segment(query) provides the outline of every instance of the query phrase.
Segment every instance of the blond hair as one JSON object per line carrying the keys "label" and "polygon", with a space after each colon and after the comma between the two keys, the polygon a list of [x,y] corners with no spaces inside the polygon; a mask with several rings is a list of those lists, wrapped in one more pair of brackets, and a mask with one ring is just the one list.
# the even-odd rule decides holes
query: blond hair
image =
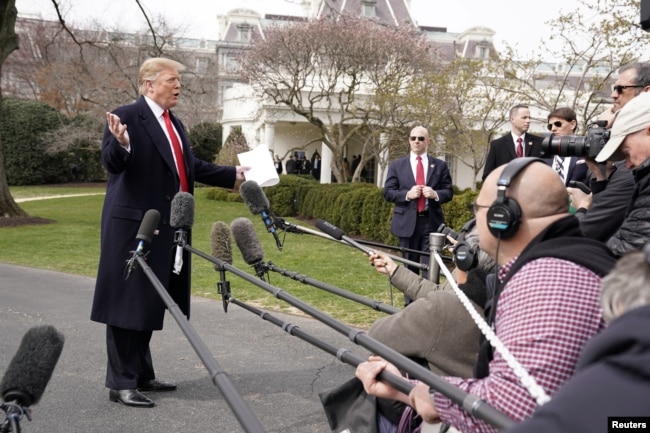
{"label": "blond hair", "polygon": [[141,65],[138,76],[139,94],[144,95],[146,91],[145,81],[155,81],[163,70],[169,69],[173,69],[179,72],[183,71],[187,68],[182,64],[174,60],[158,57],[156,58],[151,58],[147,60]]}

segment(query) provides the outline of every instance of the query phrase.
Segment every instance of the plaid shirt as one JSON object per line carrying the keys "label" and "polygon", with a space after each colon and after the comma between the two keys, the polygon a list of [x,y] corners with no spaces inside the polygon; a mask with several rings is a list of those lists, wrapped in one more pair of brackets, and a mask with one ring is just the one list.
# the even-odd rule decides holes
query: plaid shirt
{"label": "plaid shirt", "polygon": [[[590,270],[566,260],[545,257],[534,260],[523,266],[507,283],[498,300],[495,322],[495,333],[512,354],[545,391],[550,396],[572,375],[580,352],[587,340],[603,328],[599,299],[601,278]],[[478,397],[496,409],[516,420],[521,420],[530,416],[536,407],[536,402],[523,386],[499,353],[495,351],[493,360],[489,364],[489,375],[482,379],[446,378],[449,382]],[[434,402],[441,419],[463,432],[497,432],[495,428],[483,421],[472,416],[441,394],[434,393]],[[499,270],[498,279],[504,280],[516,258]]]}

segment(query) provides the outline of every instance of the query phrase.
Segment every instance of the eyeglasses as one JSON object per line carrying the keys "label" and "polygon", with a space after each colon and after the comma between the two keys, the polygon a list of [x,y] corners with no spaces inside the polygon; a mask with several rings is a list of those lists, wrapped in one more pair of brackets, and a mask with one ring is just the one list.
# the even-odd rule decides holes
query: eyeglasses
{"label": "eyeglasses", "polygon": [[612,92],[615,92],[619,94],[622,94],[625,89],[630,88],[641,88],[646,86],[638,85],[613,85],[612,88]]}
{"label": "eyeglasses", "polygon": [[547,127],[549,131],[552,130],[553,126],[558,127],[556,128],[561,128],[563,125],[564,124],[560,121],[555,121],[555,122],[547,124]]}
{"label": "eyeglasses", "polygon": [[427,138],[423,136],[410,136],[410,141],[416,141],[416,140],[421,142],[425,140]]}
{"label": "eyeglasses", "polygon": [[477,201],[475,201],[470,204],[470,208],[472,212],[473,215],[476,216],[478,209],[483,208],[490,208],[491,206],[484,205],[480,205],[475,202]]}

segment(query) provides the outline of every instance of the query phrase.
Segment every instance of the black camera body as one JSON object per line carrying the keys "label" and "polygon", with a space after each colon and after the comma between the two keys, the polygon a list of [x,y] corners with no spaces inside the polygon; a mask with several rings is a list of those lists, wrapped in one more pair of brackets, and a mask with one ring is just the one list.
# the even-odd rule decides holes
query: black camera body
{"label": "black camera body", "polygon": [[544,139],[542,143],[542,156],[555,155],[566,157],[569,156],[586,157],[594,160],[606,144],[610,137],[610,130],[606,128],[607,120],[600,120],[588,125],[586,136],[576,136],[572,135],[558,136],[549,136]]}
{"label": "black camera body", "polygon": [[443,223],[438,227],[437,232],[445,235],[446,236],[451,236],[454,240],[458,240],[459,235],[460,234]]}

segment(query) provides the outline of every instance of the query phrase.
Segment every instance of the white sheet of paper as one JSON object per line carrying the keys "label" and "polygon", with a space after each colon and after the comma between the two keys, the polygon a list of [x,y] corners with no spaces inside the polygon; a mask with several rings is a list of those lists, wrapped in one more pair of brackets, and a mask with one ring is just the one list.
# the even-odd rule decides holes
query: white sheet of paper
{"label": "white sheet of paper", "polygon": [[241,153],[237,155],[241,166],[247,166],[251,168],[244,173],[245,179],[255,181],[261,187],[273,186],[279,183],[279,177],[275,167],[273,159],[266,144],[260,144],[250,151]]}

